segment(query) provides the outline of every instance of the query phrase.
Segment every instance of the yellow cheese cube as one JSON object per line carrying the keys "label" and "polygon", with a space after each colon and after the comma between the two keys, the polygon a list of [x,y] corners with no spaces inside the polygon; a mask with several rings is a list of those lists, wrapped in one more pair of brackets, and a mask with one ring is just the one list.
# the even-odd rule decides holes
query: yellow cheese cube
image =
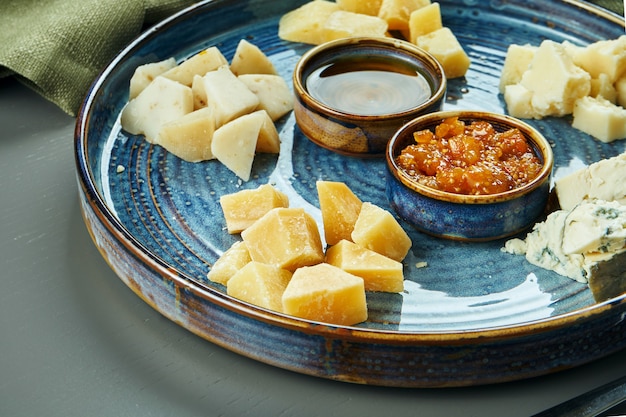
{"label": "yellow cheese cube", "polygon": [[381,6],[382,0],[335,0],[340,9],[346,11],[363,14],[374,16],[377,16]]}
{"label": "yellow cheese cube", "polygon": [[250,226],[272,209],[279,207],[288,207],[289,203],[287,195],[279,191],[269,184],[264,184],[255,189],[248,189],[239,191],[235,193],[220,196],[220,203],[226,221],[227,229],[230,234],[239,233]]}
{"label": "yellow cheese cube", "polygon": [[271,210],[249,227],[243,231],[241,235],[249,250],[252,260],[269,264],[292,271],[300,267],[317,264],[324,261],[324,254],[319,231],[315,220],[301,208],[276,208]]}
{"label": "yellow cheese cube", "polygon": [[332,40],[353,37],[387,37],[387,21],[377,17],[355,13],[340,10],[332,13],[324,23],[321,30],[322,40],[326,42]]}
{"label": "yellow cheese cube", "polygon": [[251,261],[249,253],[245,243],[241,241],[237,241],[227,250],[221,255],[213,265],[207,275],[207,277],[210,281],[219,283],[225,285],[235,273]]}
{"label": "yellow cheese cube", "polygon": [[286,270],[270,265],[252,261],[246,265],[236,273],[232,277],[227,283],[227,294],[246,302],[275,311],[282,312],[282,296],[291,278],[292,273]]}
{"label": "yellow cheese cube", "polygon": [[416,9],[411,12],[408,23],[409,35],[409,41],[413,43],[417,43],[417,37],[425,35],[443,27],[439,3],[435,2]]}
{"label": "yellow cheese cube", "polygon": [[374,251],[397,261],[402,261],[407,254],[412,244],[410,238],[390,212],[368,202],[364,202],[351,235],[353,242],[363,247]]}
{"label": "yellow cheese cube", "polygon": [[343,240],[326,250],[326,262],[354,275],[363,278],[366,291],[399,292],[403,291],[404,287],[403,282],[403,265],[399,262],[367,249],[363,248],[356,244],[347,240]]}
{"label": "yellow cheese cube", "polygon": [[344,239],[351,239],[351,234],[361,209],[362,202],[349,188],[345,183],[328,181],[317,181],[316,185],[319,199],[319,203],[322,216],[326,244],[333,245]]}
{"label": "yellow cheese cube", "polygon": [[300,268],[295,271],[282,297],[283,312],[301,318],[321,322],[339,325],[353,325],[367,320],[367,306],[363,279],[348,273],[325,262],[314,266]]}
{"label": "yellow cheese cube", "polygon": [[214,46],[201,51],[161,75],[165,77],[178,82],[184,85],[191,87],[195,75],[199,75],[202,76],[208,72],[215,70],[221,66],[228,64],[226,59],[218,48]]}
{"label": "yellow cheese cube", "polygon": [[289,12],[282,16],[279,22],[278,37],[284,40],[294,42],[300,42],[310,44],[319,44],[323,42],[321,31],[323,24],[333,12],[340,10],[339,5],[334,2],[323,0],[313,0]]}
{"label": "yellow cheese cube", "polygon": [[412,12],[416,10],[424,7],[430,4],[430,0],[382,0],[378,15],[382,19],[387,22],[389,30],[404,30],[409,29],[409,19]]}
{"label": "yellow cheese cube", "polygon": [[213,159],[215,158],[211,150],[211,145],[215,128],[215,120],[212,108],[201,108],[185,115],[180,118],[167,123],[162,126],[158,134],[158,143],[170,152],[178,157],[190,162],[196,162]]}
{"label": "yellow cheese cube", "polygon": [[457,38],[449,28],[444,27],[422,36],[417,37],[416,44],[430,53],[440,62],[444,69],[445,74],[449,78],[463,77],[470,66],[470,59],[463,49]]}

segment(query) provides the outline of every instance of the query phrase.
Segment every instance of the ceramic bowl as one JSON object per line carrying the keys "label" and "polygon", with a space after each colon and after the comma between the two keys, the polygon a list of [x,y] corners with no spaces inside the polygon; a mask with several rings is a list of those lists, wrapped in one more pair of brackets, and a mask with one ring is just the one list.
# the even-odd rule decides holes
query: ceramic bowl
{"label": "ceramic bowl", "polygon": [[[508,116],[489,112],[467,111],[447,111],[434,113],[416,118],[399,129],[390,141],[386,153],[388,172],[386,186],[387,197],[396,213],[420,231],[436,236],[456,240],[479,241],[493,240],[510,236],[522,231],[530,226],[542,215],[547,204],[550,191],[550,181],[553,165],[553,153],[549,142],[536,130],[526,123]],[[467,124],[473,121],[482,120],[490,122],[498,133],[516,127],[522,132],[544,165],[537,176],[525,186],[496,194],[476,195],[466,195],[443,191],[419,183],[398,166],[395,159],[405,147],[415,141],[412,133],[426,129],[432,130],[446,118],[455,116]]]}
{"label": "ceramic bowl", "polygon": [[295,119],[302,132],[314,143],[342,154],[356,156],[383,156],[387,143],[400,126],[420,115],[440,110],[446,96],[446,80],[442,66],[434,57],[425,51],[405,41],[389,38],[349,38],[329,42],[310,49],[300,59],[294,69],[293,82],[296,99],[294,107]]}

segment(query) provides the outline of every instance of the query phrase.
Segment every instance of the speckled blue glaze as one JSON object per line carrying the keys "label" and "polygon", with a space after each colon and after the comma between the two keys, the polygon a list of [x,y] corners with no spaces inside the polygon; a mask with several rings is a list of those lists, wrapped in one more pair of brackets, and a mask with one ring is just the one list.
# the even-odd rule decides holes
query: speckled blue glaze
{"label": "speckled blue glaze", "polygon": [[[390,140],[386,151],[387,171],[386,192],[390,205],[400,217],[422,232],[444,238],[471,241],[482,241],[500,239],[519,233],[533,225],[544,213],[549,199],[551,174],[553,166],[553,154],[549,143],[540,133],[522,121],[503,115],[486,112],[466,111],[435,112],[418,118],[403,126]],[[421,185],[407,175],[396,163],[396,159],[407,146],[415,143],[413,132],[424,130],[434,130],[443,120],[450,117],[456,117],[467,124],[477,120],[491,123],[495,130],[500,132],[515,128],[520,129],[544,165],[534,180],[522,188],[495,195],[472,196],[448,193]]]}
{"label": "speckled blue glaze", "polygon": [[[360,198],[392,210],[385,196],[385,161],[343,157],[309,142],[297,128],[291,115],[278,124],[283,143],[280,155],[256,158],[249,183],[242,183],[215,160],[191,165],[136,136],[128,135],[119,128],[119,115],[128,98],[128,82],[137,65],[172,57],[181,60],[208,46],[217,45],[230,59],[240,38],[247,38],[268,54],[283,77],[289,79],[299,57],[310,46],[280,41],[276,36],[278,17],[304,1],[270,2],[255,0],[201,2],[153,27],[122,51],[95,81],[77,119],[75,149],[81,209],[93,241],[112,268],[133,291],[163,315],[209,341],[265,363],[306,374],[343,381],[402,387],[440,387],[484,384],[526,378],[576,366],[611,353],[626,346],[626,302],[623,296],[596,305],[586,286],[532,266],[522,258],[501,253],[502,241],[469,243],[434,238],[413,230],[405,223],[414,245],[405,262],[405,292],[398,294],[368,294],[369,320],[357,326],[339,327],[301,320],[245,304],[228,296],[220,285],[206,281],[206,274],[219,255],[239,237],[227,235],[218,200],[222,194],[271,182],[289,193],[291,203],[317,214],[316,179],[344,180]],[[441,1],[444,23],[454,31],[473,61],[466,78],[450,81],[445,109],[469,108],[503,112],[503,100],[497,93],[498,75],[508,43],[538,43],[545,38],[582,44],[623,34],[623,20],[574,1]],[[625,143],[601,144],[570,128],[568,118],[532,122],[550,141],[554,149],[556,173],[623,152]],[[419,262],[427,262],[427,267],[417,268]]]}

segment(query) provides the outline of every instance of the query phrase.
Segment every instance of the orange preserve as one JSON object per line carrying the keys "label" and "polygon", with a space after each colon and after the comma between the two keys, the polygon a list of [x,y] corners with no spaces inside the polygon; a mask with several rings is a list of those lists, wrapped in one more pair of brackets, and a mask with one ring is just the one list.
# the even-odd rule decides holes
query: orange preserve
{"label": "orange preserve", "polygon": [[499,133],[488,121],[474,121],[467,124],[455,117],[443,120],[433,131],[425,130],[414,132],[415,143],[407,146],[396,159],[397,165],[421,184],[447,192],[470,195],[483,195],[499,193],[521,187],[530,182],[538,175],[542,167],[542,163],[521,131],[515,128]]}

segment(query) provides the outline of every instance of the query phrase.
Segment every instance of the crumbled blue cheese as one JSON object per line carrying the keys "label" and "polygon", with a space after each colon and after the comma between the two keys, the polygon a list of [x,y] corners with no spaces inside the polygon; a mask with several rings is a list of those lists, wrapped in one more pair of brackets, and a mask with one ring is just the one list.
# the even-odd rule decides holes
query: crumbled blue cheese
{"label": "crumbled blue cheese", "polygon": [[560,210],[551,213],[544,222],[538,223],[524,240],[513,239],[506,242],[503,251],[515,254],[523,254],[530,263],[583,283],[588,282],[600,262],[611,262],[615,255],[626,251],[626,206],[613,202],[595,200],[584,201],[570,211]]}

